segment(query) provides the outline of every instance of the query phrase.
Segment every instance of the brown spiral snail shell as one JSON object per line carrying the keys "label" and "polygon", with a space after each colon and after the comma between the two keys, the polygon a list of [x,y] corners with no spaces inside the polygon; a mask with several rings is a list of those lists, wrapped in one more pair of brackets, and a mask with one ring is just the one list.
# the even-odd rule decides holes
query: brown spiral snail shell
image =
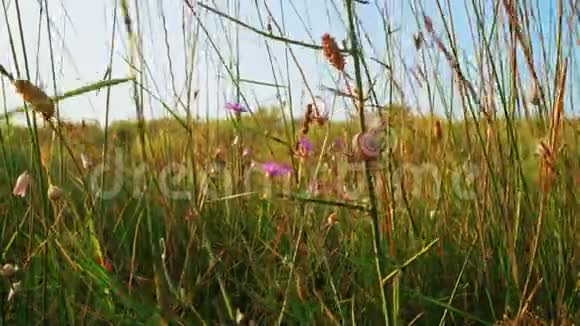
{"label": "brown spiral snail shell", "polygon": [[376,138],[374,133],[370,132],[364,133],[357,133],[353,138],[353,144],[352,144],[355,157],[360,160],[367,161],[371,161],[376,160],[379,156],[381,151],[381,147]]}

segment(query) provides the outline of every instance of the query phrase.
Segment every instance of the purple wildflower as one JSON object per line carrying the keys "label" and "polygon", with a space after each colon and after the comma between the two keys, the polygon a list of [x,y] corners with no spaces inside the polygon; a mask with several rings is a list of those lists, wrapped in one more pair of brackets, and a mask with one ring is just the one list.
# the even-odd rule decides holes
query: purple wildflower
{"label": "purple wildflower", "polygon": [[268,177],[274,177],[289,174],[292,172],[292,168],[286,164],[269,161],[270,162],[263,163],[262,165],[262,169]]}
{"label": "purple wildflower", "polygon": [[342,151],[344,147],[344,145],[341,139],[339,138],[338,138],[334,140],[333,146],[336,151]]}
{"label": "purple wildflower", "polygon": [[314,148],[312,144],[306,137],[302,137],[299,142],[299,144],[304,152],[307,153],[312,152]]}
{"label": "purple wildflower", "polygon": [[227,103],[226,104],[226,108],[232,112],[238,114],[242,113],[243,112],[247,112],[248,110],[241,104],[239,103],[229,102]]}

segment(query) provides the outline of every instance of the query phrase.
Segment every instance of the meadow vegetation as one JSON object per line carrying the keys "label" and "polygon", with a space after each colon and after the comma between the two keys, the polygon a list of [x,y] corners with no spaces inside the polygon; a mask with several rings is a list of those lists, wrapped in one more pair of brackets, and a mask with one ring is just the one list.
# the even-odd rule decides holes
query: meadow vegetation
{"label": "meadow vegetation", "polygon": [[[2,65],[4,96],[22,96],[22,108],[6,108],[0,126],[0,225],[0,315],[3,324],[78,324],[265,325],[280,324],[493,325],[572,325],[580,319],[579,199],[580,179],[580,121],[573,111],[578,99],[578,3],[554,0],[554,20],[539,23],[540,4],[523,1],[467,1],[458,8],[444,1],[434,1],[435,12],[426,12],[421,1],[409,1],[416,18],[416,34],[402,38],[413,43],[419,59],[415,68],[402,69],[395,28],[384,14],[384,35],[378,36],[387,48],[383,55],[371,54],[369,37],[357,13],[368,8],[384,9],[382,1],[326,0],[335,7],[348,36],[341,45],[328,33],[304,42],[284,33],[282,20],[269,11],[268,2],[230,1],[226,4],[183,0],[183,10],[191,16],[190,27],[199,36],[185,47],[194,54],[200,41],[214,44],[205,26],[207,16],[262,36],[265,49],[283,47],[288,65],[301,66],[292,49],[305,48],[324,59],[336,84],[330,100],[308,86],[306,109],[293,106],[291,88],[270,84],[278,102],[250,106],[239,87],[225,106],[205,109],[227,112],[227,118],[201,117],[194,106],[199,90],[190,89],[178,100],[159,99],[166,111],[166,118],[146,119],[146,97],[153,94],[141,69],[147,64],[140,47],[139,1],[120,0],[115,2],[114,23],[122,27],[129,46],[128,78],[115,79],[109,74],[103,81],[67,92],[63,90],[37,89],[23,81],[31,79],[17,26],[10,26],[13,61]],[[98,90],[105,96],[119,84],[130,84],[136,120],[109,121],[109,105],[105,124],[62,119],[57,103]],[[476,61],[473,68],[461,60],[453,26],[456,15],[468,15]],[[268,21],[247,22],[235,14],[240,5],[255,7]],[[427,110],[418,113],[408,101],[415,91],[428,92]],[[240,86],[236,57],[229,66],[217,46],[214,53],[228,69],[231,84]],[[400,75],[413,76],[416,88],[401,87]],[[4,11],[18,13],[18,2],[3,1]],[[279,75],[272,58],[273,80],[287,80],[289,72]],[[344,109],[346,118],[334,118],[335,108]],[[172,66],[186,71],[188,84],[196,70]],[[14,115],[26,116],[25,124],[14,124]],[[280,6],[290,11],[294,0]],[[39,0],[45,9],[54,4]],[[369,67],[381,71],[376,77]]]}

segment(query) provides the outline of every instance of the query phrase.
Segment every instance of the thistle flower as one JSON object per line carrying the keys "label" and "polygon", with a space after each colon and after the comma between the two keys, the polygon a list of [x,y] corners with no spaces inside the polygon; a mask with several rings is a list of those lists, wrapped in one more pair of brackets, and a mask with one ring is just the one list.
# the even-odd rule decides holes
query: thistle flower
{"label": "thistle flower", "polygon": [[344,145],[343,141],[339,138],[336,138],[332,143],[330,147],[330,149],[336,152],[340,152],[344,149]]}
{"label": "thistle flower", "polygon": [[47,192],[48,198],[53,201],[55,201],[59,200],[62,196],[64,192],[63,191],[60,187],[50,184]]}
{"label": "thistle flower", "polygon": [[314,149],[314,147],[310,141],[304,136],[302,136],[299,141],[297,145],[298,145],[298,156],[304,157],[311,153]]}
{"label": "thistle flower", "polygon": [[333,66],[339,71],[344,71],[345,63],[344,57],[340,51],[336,42],[334,38],[327,33],[322,35],[322,46],[324,55],[330,63]]}
{"label": "thistle flower", "polygon": [[240,114],[244,112],[248,112],[247,108],[245,108],[242,104],[235,102],[230,102],[226,103],[226,108],[235,114],[239,115]]}
{"label": "thistle flower", "polygon": [[17,196],[24,197],[26,196],[27,191],[28,187],[32,180],[32,178],[28,171],[24,171],[17,179],[16,183],[13,190],[13,194]]}
{"label": "thistle flower", "polygon": [[270,162],[263,163],[262,166],[262,170],[265,172],[266,176],[270,178],[289,174],[292,172],[292,168],[286,164],[269,161]]}
{"label": "thistle flower", "polygon": [[301,146],[307,151],[311,151],[313,150],[313,146],[311,142],[305,137],[302,137],[300,141],[300,146]]}

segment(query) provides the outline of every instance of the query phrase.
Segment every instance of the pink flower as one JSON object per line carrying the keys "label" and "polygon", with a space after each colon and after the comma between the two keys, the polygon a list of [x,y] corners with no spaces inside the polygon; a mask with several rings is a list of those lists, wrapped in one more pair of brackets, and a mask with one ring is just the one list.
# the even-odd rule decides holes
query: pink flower
{"label": "pink flower", "polygon": [[226,102],[226,108],[232,112],[238,114],[242,113],[243,112],[248,112],[248,110],[239,103],[228,102],[227,104]]}
{"label": "pink flower", "polygon": [[17,179],[16,183],[13,190],[13,194],[17,196],[24,197],[26,196],[27,191],[28,187],[32,180],[32,178],[28,171],[24,171]]}
{"label": "pink flower", "polygon": [[339,138],[338,138],[334,140],[333,145],[332,145],[334,150],[338,151],[342,151],[344,147],[344,145],[341,139]]}
{"label": "pink flower", "polygon": [[310,141],[305,137],[302,137],[299,142],[300,147],[302,148],[305,153],[310,153],[312,150],[313,152],[314,147]]}
{"label": "pink flower", "polygon": [[273,177],[285,175],[289,174],[292,172],[292,168],[289,166],[285,164],[278,163],[276,162],[270,161],[263,164],[262,165],[262,169],[268,177]]}

